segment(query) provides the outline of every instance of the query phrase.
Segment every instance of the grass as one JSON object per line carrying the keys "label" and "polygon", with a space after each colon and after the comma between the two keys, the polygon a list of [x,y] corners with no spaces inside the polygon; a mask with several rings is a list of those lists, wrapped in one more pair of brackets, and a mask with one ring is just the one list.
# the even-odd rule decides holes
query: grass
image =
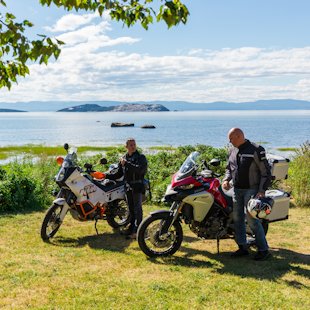
{"label": "grass", "polygon": [[[40,226],[44,216],[43,212],[0,216],[0,308],[33,309],[258,309],[309,309],[310,270],[309,265],[310,244],[309,239],[310,228],[308,224],[310,213],[310,209],[290,209],[290,220],[272,224],[267,235],[273,255],[271,260],[263,262],[255,262],[249,257],[236,260],[229,257],[229,253],[237,248],[232,240],[221,240],[221,255],[216,255],[216,241],[201,241],[183,225],[185,236],[181,249],[174,256],[160,259],[149,259],[140,250],[136,241],[127,241],[104,222],[98,224],[100,234],[97,236],[92,222],[80,223],[67,216],[62,227],[50,243],[42,242],[39,235]],[[149,207],[145,208],[145,215],[158,207]]]}
{"label": "grass", "polygon": [[[50,156],[65,155],[66,151],[64,150],[63,146],[53,146],[37,145],[27,144],[29,145],[16,146],[12,146],[0,147],[0,159],[2,160],[19,155],[28,154],[26,155],[39,156],[43,155]],[[113,146],[95,147],[97,146],[78,146],[78,153],[93,152],[97,152],[104,151],[102,152],[110,151],[116,148]]]}
{"label": "grass", "polygon": [[281,148],[277,148],[277,150],[285,152],[286,151],[292,151],[293,152],[297,150],[299,148],[293,147],[279,147]]}

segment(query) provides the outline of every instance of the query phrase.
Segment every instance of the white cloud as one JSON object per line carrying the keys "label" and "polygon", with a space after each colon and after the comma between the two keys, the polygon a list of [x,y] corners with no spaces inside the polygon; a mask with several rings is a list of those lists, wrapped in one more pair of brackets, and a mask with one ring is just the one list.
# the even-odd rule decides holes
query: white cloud
{"label": "white cloud", "polygon": [[[243,101],[273,98],[283,98],[310,99],[310,47],[285,49],[273,49],[250,47],[234,48],[228,48],[217,50],[194,49],[180,55],[164,56],[127,52],[126,47],[139,41],[139,38],[127,37],[119,37],[113,38],[108,35],[111,29],[110,23],[105,19],[93,24],[88,24],[95,18],[91,13],[77,18],[70,17],[63,18],[53,26],[54,32],[61,27],[68,30],[56,37],[67,42],[57,62],[51,63],[46,67],[36,64],[30,65],[31,75],[24,79],[20,79],[19,86],[13,86],[11,92],[0,90],[1,101],[42,100],[123,100],[127,101],[146,100],[184,100],[197,102],[226,101]],[[71,19],[76,21],[71,23],[75,25],[70,28],[66,22]]]}
{"label": "white cloud", "polygon": [[98,18],[98,14],[94,13],[90,14],[81,15],[73,14],[69,14],[65,15],[58,20],[52,27],[47,26],[44,29],[51,32],[62,32],[75,30],[81,26],[88,24],[96,18]]}

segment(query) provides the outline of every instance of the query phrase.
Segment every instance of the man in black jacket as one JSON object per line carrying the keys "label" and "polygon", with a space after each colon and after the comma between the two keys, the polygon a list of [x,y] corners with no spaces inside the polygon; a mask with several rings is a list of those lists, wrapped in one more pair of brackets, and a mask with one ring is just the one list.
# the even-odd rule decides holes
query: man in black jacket
{"label": "man in black jacket", "polygon": [[[264,148],[244,138],[244,134],[240,128],[232,128],[228,134],[229,140],[234,147],[230,151],[228,163],[225,176],[223,180],[223,188],[227,190],[230,189],[230,181],[233,181],[234,191],[233,201],[234,199],[233,213],[236,241],[239,247],[237,251],[232,254],[233,258],[248,255],[246,239],[245,214],[245,210],[248,202],[251,197],[264,197],[265,192],[270,184],[271,174]],[[262,260],[266,259],[271,255],[268,250],[268,246],[265,235],[264,230],[260,221],[252,217],[247,212],[247,221],[252,231],[254,232],[258,251],[254,258],[256,260]]]}
{"label": "man in black jacket", "polygon": [[142,195],[144,192],[144,176],[147,170],[147,161],[145,156],[137,151],[136,142],[134,138],[129,138],[126,142],[127,153],[121,158],[118,167],[117,172],[113,174],[108,174],[106,177],[109,179],[117,179],[123,176],[126,184],[126,194],[131,216],[131,223],[128,232],[128,239],[135,239],[138,227],[141,222],[143,217],[142,206]]}

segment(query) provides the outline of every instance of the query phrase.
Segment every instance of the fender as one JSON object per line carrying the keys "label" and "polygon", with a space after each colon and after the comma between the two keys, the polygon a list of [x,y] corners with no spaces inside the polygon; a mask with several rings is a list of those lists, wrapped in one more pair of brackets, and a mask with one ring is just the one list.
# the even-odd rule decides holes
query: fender
{"label": "fender", "polygon": [[172,214],[173,213],[169,210],[158,210],[150,212],[151,215],[158,214],[167,214],[167,216],[171,216]]}
{"label": "fender", "polygon": [[160,214],[167,215],[167,220],[165,220],[162,226],[160,231],[160,235],[167,234],[167,233],[169,229],[176,220],[180,220],[180,218],[177,214],[177,218],[175,218],[174,213],[173,211],[169,210],[158,210],[150,213],[151,215]]}
{"label": "fender", "polygon": [[67,203],[65,199],[63,198],[58,198],[54,200],[53,203],[54,204],[58,205],[63,206],[63,207],[60,214],[60,218],[61,222],[62,222],[66,214],[70,207]]}

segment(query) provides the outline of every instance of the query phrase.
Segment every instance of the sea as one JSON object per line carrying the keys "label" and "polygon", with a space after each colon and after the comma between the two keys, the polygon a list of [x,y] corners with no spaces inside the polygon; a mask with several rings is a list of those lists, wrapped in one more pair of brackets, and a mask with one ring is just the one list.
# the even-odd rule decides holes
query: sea
{"label": "sea", "polygon": [[[276,152],[280,148],[287,148],[298,147],[310,138],[310,110],[269,110],[267,111],[180,111],[158,112],[84,112],[73,113],[59,112],[28,112],[0,113],[0,146],[35,144],[40,144],[50,146],[61,145],[65,143],[76,146],[86,145],[93,146],[106,146],[123,145],[127,138],[132,137],[136,139],[138,146],[145,148],[157,146],[174,146],[203,144],[218,147],[228,146],[227,133],[231,127],[239,127],[244,131],[247,138],[264,146],[266,150]],[[123,122],[134,123],[134,127],[112,128],[111,122]],[[142,129],[141,126],[146,124],[155,125],[156,129]]]}

